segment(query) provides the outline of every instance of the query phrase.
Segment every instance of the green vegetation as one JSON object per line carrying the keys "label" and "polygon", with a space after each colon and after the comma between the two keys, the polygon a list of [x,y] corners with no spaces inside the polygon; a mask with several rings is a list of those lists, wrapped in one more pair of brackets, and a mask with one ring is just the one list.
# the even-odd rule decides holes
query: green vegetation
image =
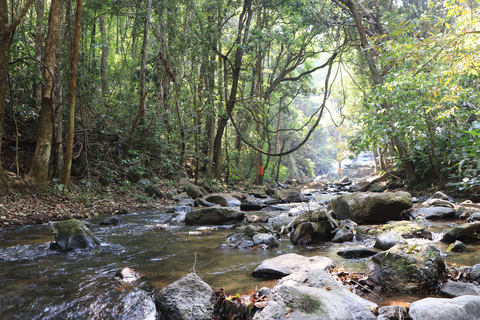
{"label": "green vegetation", "polygon": [[[140,184],[145,190],[151,180],[175,180],[182,171],[207,185],[214,179],[228,183],[272,183],[284,180],[309,178],[332,171],[332,162],[345,160],[351,152],[375,151],[378,170],[394,172],[417,186],[439,185],[461,190],[472,190],[480,186],[478,151],[480,144],[480,125],[478,121],[480,6],[479,1],[449,0],[442,2],[427,0],[382,1],[322,0],[209,0],[142,2],[88,0],[81,6],[71,0],[24,0],[19,2],[0,0],[0,133],[4,138],[1,145],[0,186],[1,191],[30,191],[64,193],[71,189],[70,174],[78,182],[99,186]],[[76,54],[74,45],[78,45],[78,64],[72,63]],[[140,196],[138,201],[148,202],[149,198]]]}

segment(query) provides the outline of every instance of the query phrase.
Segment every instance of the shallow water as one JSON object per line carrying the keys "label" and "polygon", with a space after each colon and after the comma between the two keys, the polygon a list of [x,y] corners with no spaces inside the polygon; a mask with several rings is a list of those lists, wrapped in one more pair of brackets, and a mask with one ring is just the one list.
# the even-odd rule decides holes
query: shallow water
{"label": "shallow water", "polygon": [[[362,245],[373,246],[373,239],[339,244],[329,242],[319,246],[293,247],[288,239],[283,239],[280,246],[273,251],[253,250],[225,250],[217,249],[232,232],[228,228],[187,227],[182,224],[168,224],[165,229],[159,229],[173,216],[159,211],[149,211],[120,216],[124,223],[119,226],[99,226],[100,218],[90,220],[91,230],[99,239],[102,245],[97,252],[81,252],[58,253],[49,250],[49,243],[54,240],[48,225],[27,226],[0,230],[1,239],[0,248],[0,319],[120,319],[124,311],[117,302],[121,300],[124,307],[136,295],[143,293],[140,289],[150,292],[155,288],[161,288],[193,271],[215,289],[224,288],[226,292],[243,294],[263,286],[273,287],[276,281],[254,278],[250,274],[259,262],[283,254],[293,252],[308,256],[321,255],[329,257],[337,263],[355,271],[365,271],[365,259],[347,260],[338,256],[337,251]],[[447,254],[446,261],[462,265],[472,265],[480,262],[478,245],[470,244],[465,252]],[[144,275],[135,285],[124,284],[114,279],[114,273],[125,267],[129,267]],[[423,297],[393,293],[385,293],[385,298],[376,303],[387,304],[391,301],[413,301]],[[437,240],[451,222],[428,222]],[[434,241],[437,246],[446,248],[445,244]]]}

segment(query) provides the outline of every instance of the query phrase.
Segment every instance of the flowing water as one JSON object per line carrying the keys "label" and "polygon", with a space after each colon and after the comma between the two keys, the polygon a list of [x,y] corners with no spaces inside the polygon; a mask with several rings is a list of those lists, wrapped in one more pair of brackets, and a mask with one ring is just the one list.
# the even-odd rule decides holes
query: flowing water
{"label": "flowing water", "polygon": [[[319,246],[305,247],[292,246],[288,239],[283,239],[279,247],[272,251],[256,250],[223,250],[216,248],[222,244],[231,232],[228,228],[190,227],[180,224],[165,223],[173,216],[162,211],[132,213],[121,217],[123,224],[116,226],[99,226],[100,218],[90,219],[91,229],[103,245],[95,252],[85,252],[81,251],[58,253],[49,249],[49,243],[54,240],[48,224],[19,227],[0,230],[1,241],[0,246],[0,319],[121,319],[129,305],[136,305],[139,295],[152,292],[154,288],[161,288],[189,273],[194,271],[214,289],[225,288],[226,292],[243,294],[263,286],[273,287],[276,281],[253,278],[251,273],[257,264],[265,259],[292,252],[308,256],[323,255],[352,270],[365,271],[365,259],[347,260],[337,256],[336,251],[362,245],[373,246],[373,240],[358,241],[341,244],[327,243]],[[476,246],[469,246],[464,253],[456,253],[447,257],[447,261],[463,265],[472,265],[480,262],[479,251]],[[135,285],[122,283],[114,278],[115,273],[126,266],[144,275]],[[408,295],[385,293],[384,300],[375,302],[387,305],[389,300],[410,302],[423,297]],[[449,224],[436,222],[430,226],[438,239]]]}

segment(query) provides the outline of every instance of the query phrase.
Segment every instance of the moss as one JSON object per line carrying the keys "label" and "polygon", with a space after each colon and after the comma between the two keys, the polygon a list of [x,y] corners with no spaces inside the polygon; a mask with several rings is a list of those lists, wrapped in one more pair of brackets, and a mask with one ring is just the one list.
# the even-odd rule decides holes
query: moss
{"label": "moss", "polygon": [[320,310],[321,308],[321,303],[316,298],[311,296],[307,294],[302,294],[297,296],[296,296],[292,302],[288,305],[291,308],[295,310],[295,309],[307,314],[313,314]]}

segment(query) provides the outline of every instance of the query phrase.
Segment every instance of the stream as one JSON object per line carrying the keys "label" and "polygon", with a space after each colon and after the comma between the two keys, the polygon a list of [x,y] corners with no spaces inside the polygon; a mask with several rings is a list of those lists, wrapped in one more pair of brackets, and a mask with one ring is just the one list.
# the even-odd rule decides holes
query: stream
{"label": "stream", "polygon": [[[373,247],[373,239],[349,242],[340,244],[329,242],[316,246],[301,247],[292,245],[288,238],[283,238],[279,247],[272,251],[256,250],[222,250],[217,248],[233,232],[226,227],[190,227],[183,224],[167,223],[174,215],[159,211],[133,212],[120,217],[124,223],[118,226],[99,226],[102,217],[89,219],[91,230],[103,245],[95,252],[80,251],[61,253],[49,250],[49,245],[54,239],[48,224],[0,229],[0,319],[121,319],[125,307],[136,302],[135,296],[153,292],[154,288],[161,288],[194,271],[215,290],[222,288],[227,292],[244,294],[264,286],[273,287],[277,280],[265,280],[252,277],[251,273],[259,262],[279,255],[293,252],[307,256],[322,255],[331,258],[337,264],[354,271],[365,271],[365,259],[348,260],[338,256],[335,252],[358,246]],[[480,262],[479,247],[469,244],[464,252],[448,254],[445,261],[461,265],[472,265]],[[372,296],[365,297],[381,305],[387,305],[397,301],[412,302],[426,296],[385,292],[382,299]],[[134,284],[124,284],[115,279],[114,274],[125,266],[145,275]],[[434,235],[434,242],[445,249],[446,245],[437,241],[453,221],[438,222],[424,221]],[[427,240],[409,239],[412,244]]]}

